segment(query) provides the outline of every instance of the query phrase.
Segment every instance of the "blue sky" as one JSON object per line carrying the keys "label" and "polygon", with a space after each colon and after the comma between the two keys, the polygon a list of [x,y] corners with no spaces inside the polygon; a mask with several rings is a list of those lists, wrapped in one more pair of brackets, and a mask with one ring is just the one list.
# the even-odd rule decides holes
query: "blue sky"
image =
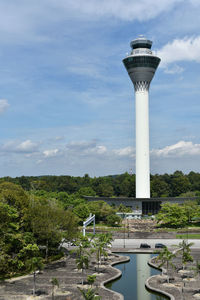
{"label": "blue sky", "polygon": [[153,41],[152,48],[162,60],[150,87],[150,137],[151,173],[171,173],[178,169],[186,173],[193,171],[200,172],[200,17],[200,0],[164,0],[160,1],[146,0],[137,1],[133,0],[28,0],[0,0],[0,68],[1,72],[0,89],[0,176],[43,175],[48,174],[81,176],[88,172],[91,177],[135,171],[135,129],[134,92],[132,84],[121,61],[130,50],[130,41],[142,34]]}

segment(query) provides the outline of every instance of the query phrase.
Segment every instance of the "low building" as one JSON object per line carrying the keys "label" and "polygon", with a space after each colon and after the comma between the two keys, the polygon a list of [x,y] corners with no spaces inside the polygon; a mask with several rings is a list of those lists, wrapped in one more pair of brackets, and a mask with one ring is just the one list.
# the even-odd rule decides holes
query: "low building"
{"label": "low building", "polygon": [[187,201],[195,200],[199,197],[173,197],[153,198],[143,198],[123,197],[101,197],[85,196],[84,198],[88,200],[89,201],[97,201],[101,200],[106,202],[107,203],[112,206],[118,206],[121,204],[132,209],[133,213],[135,212],[135,215],[146,215],[150,213],[151,214],[157,214],[160,209],[162,203],[170,202],[171,203],[177,203],[181,204]]}

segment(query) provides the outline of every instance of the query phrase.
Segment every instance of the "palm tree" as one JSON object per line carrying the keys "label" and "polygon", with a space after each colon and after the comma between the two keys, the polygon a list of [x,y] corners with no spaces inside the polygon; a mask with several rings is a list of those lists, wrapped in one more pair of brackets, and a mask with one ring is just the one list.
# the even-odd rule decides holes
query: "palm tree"
{"label": "palm tree", "polygon": [[92,253],[96,252],[96,256],[98,267],[98,274],[99,272],[99,267],[101,264],[101,257],[104,252],[104,255],[106,255],[105,252],[104,247],[103,249],[104,243],[99,241],[100,240],[96,240],[92,243],[93,247],[91,250],[91,254]]}
{"label": "palm tree", "polygon": [[88,283],[92,286],[96,279],[96,275],[88,275],[87,279]]}
{"label": "palm tree", "polygon": [[195,269],[196,276],[197,274],[199,278],[200,274],[200,264],[198,260],[196,261],[196,265],[194,269]]}
{"label": "palm tree", "polygon": [[107,248],[110,244],[111,246],[111,244],[113,240],[112,234],[110,233],[103,233],[101,234],[100,234],[98,238],[100,242],[103,242]]}
{"label": "palm tree", "polygon": [[76,253],[78,257],[80,257],[85,254],[89,255],[88,254],[88,253],[87,249],[91,247],[91,245],[89,239],[87,237],[81,236],[75,243],[77,247],[75,250],[73,250],[71,251]]}
{"label": "palm tree", "polygon": [[103,254],[104,258],[108,256],[108,252],[106,248],[110,245],[111,245],[112,239],[113,241],[112,234],[108,233],[105,234],[100,234],[98,238],[95,238],[95,239],[92,244],[93,248],[91,249],[91,253],[92,253],[96,252],[96,256],[98,265],[98,273],[99,271],[99,267],[101,264],[101,258]]}
{"label": "palm tree", "polygon": [[83,284],[83,277],[84,269],[88,269],[89,264],[89,260],[88,256],[84,255],[81,256],[76,259],[77,268],[80,270],[81,268],[82,274],[82,286]]}
{"label": "palm tree", "polygon": [[51,282],[52,286],[52,300],[54,300],[54,294],[55,286],[59,287],[59,283],[57,279],[58,278],[52,278]]}
{"label": "palm tree", "polygon": [[187,263],[187,262],[191,262],[193,261],[193,257],[191,255],[191,246],[195,243],[188,243],[184,240],[177,245],[175,246],[179,248],[178,251],[182,253],[182,262],[183,270],[184,270]]}
{"label": "palm tree", "polygon": [[100,296],[96,295],[97,290],[91,289],[93,288],[88,288],[87,290],[81,289],[78,287],[78,288],[80,291],[82,295],[85,300],[100,300],[101,298]]}
{"label": "palm tree", "polygon": [[[169,251],[167,247],[164,247],[162,251],[160,252],[156,258],[156,261],[160,261],[159,267],[161,267],[166,264],[166,269],[168,273],[169,266],[170,264],[173,268],[175,267],[173,263],[172,264],[172,260],[175,256],[175,254],[170,251]],[[169,283],[169,276],[167,279]],[[163,268],[162,270],[162,276],[163,274]]]}
{"label": "palm tree", "polygon": [[43,267],[42,259],[43,260],[41,257],[31,257],[33,258],[28,259],[26,263],[28,267],[29,270],[32,271],[33,271],[33,296],[35,296],[36,290],[36,272],[37,270],[41,270]]}
{"label": "palm tree", "polygon": [[104,234],[100,234],[98,240],[102,245],[102,253],[104,256],[104,261],[106,256],[107,257],[108,256],[108,252],[106,251],[106,247],[107,249],[110,245],[111,246],[113,239],[112,234],[110,233],[106,233]]}

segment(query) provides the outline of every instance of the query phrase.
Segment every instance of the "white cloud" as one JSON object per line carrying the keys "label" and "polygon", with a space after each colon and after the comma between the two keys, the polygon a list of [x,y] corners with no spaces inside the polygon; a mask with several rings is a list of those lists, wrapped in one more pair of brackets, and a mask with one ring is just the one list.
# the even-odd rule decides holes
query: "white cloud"
{"label": "white cloud", "polygon": [[84,6],[82,0],[73,1],[71,0],[63,0],[58,2],[53,0],[55,6],[59,6],[66,10],[66,9],[74,13],[80,18],[85,16],[96,17],[101,17],[101,16],[118,18],[124,20],[147,20],[155,17],[161,13],[171,9],[178,3],[184,2],[184,0],[167,0],[157,1],[155,6],[155,1],[151,0],[143,0],[139,1],[135,0],[84,0]]}
{"label": "white cloud", "polygon": [[[12,39],[19,39],[20,36],[26,39],[43,40],[47,39],[47,37],[39,33],[39,28],[45,24],[45,30],[46,28],[46,24],[51,24],[56,23],[59,21],[75,19],[81,20],[82,19],[87,19],[91,20],[103,17],[114,18],[131,21],[132,20],[146,21],[155,17],[162,13],[173,9],[176,4],[182,3],[186,0],[167,0],[157,1],[155,6],[155,1],[151,0],[143,0],[139,1],[135,0],[84,0],[84,6],[82,0],[53,0],[33,1],[20,0],[20,5],[14,0],[10,0],[9,3],[5,1],[0,3],[0,35],[6,39],[12,41]],[[193,0],[193,4],[195,5],[195,0]]]}
{"label": "white cloud", "polygon": [[7,152],[20,153],[32,153],[37,151],[38,149],[38,144],[33,142],[30,140],[26,140],[20,143],[17,141],[10,141],[6,143],[2,146],[2,150]]}
{"label": "white cloud", "polygon": [[69,143],[66,147],[67,152],[70,152],[71,154],[72,155],[77,154],[75,155],[85,156],[93,154],[91,155],[101,155],[107,153],[107,148],[103,145],[97,145],[97,144],[96,140],[93,140],[89,142],[83,141],[77,142],[73,142]]}
{"label": "white cloud", "polygon": [[30,140],[27,140],[23,142],[19,144],[19,145],[15,148],[21,152],[31,152],[35,150],[37,146],[38,145]]}
{"label": "white cloud", "polygon": [[57,156],[57,155],[59,151],[58,149],[50,149],[52,150],[47,150],[43,151],[43,153],[46,158],[53,157]]}
{"label": "white cloud", "polygon": [[0,114],[4,113],[4,112],[10,105],[6,99],[0,99]]}
{"label": "white cloud", "polygon": [[[200,61],[200,36],[196,36],[198,37],[186,37],[182,39],[176,39],[171,42],[170,42],[161,48],[157,53],[157,54],[161,59],[161,67],[165,67],[169,64],[179,61],[195,61],[199,63]],[[177,70],[180,71],[180,69]]]}
{"label": "white cloud", "polygon": [[132,147],[129,146],[127,147],[115,150],[112,151],[117,155],[122,156],[134,157],[135,155],[134,156],[134,151]]}
{"label": "white cloud", "polygon": [[55,139],[57,141],[62,141],[66,138],[63,136],[56,136]]}
{"label": "white cloud", "polygon": [[179,74],[183,72],[184,70],[185,69],[181,67],[176,64],[169,67],[166,67],[165,69],[165,73],[170,74]]}
{"label": "white cloud", "polygon": [[97,154],[103,154],[107,152],[107,148],[104,146],[97,146],[95,150]]}
{"label": "white cloud", "polygon": [[200,155],[200,144],[194,144],[190,141],[186,142],[187,141],[179,141],[178,143],[168,146],[167,146],[162,149],[153,149],[151,152],[152,155],[160,157],[180,157],[188,155],[191,156],[196,155]]}

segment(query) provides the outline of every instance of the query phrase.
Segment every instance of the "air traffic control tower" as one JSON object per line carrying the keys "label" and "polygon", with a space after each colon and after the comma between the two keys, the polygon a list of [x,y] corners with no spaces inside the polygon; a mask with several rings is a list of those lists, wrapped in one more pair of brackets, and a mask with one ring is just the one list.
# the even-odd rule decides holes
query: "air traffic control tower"
{"label": "air traffic control tower", "polygon": [[130,45],[132,49],[131,53],[127,57],[122,60],[132,81],[134,85],[135,93],[136,129],[136,198],[150,198],[150,173],[149,150],[149,89],[151,81],[160,62],[160,58],[154,55],[152,51],[151,52],[152,41],[149,40],[143,37],[139,37],[131,42]]}

